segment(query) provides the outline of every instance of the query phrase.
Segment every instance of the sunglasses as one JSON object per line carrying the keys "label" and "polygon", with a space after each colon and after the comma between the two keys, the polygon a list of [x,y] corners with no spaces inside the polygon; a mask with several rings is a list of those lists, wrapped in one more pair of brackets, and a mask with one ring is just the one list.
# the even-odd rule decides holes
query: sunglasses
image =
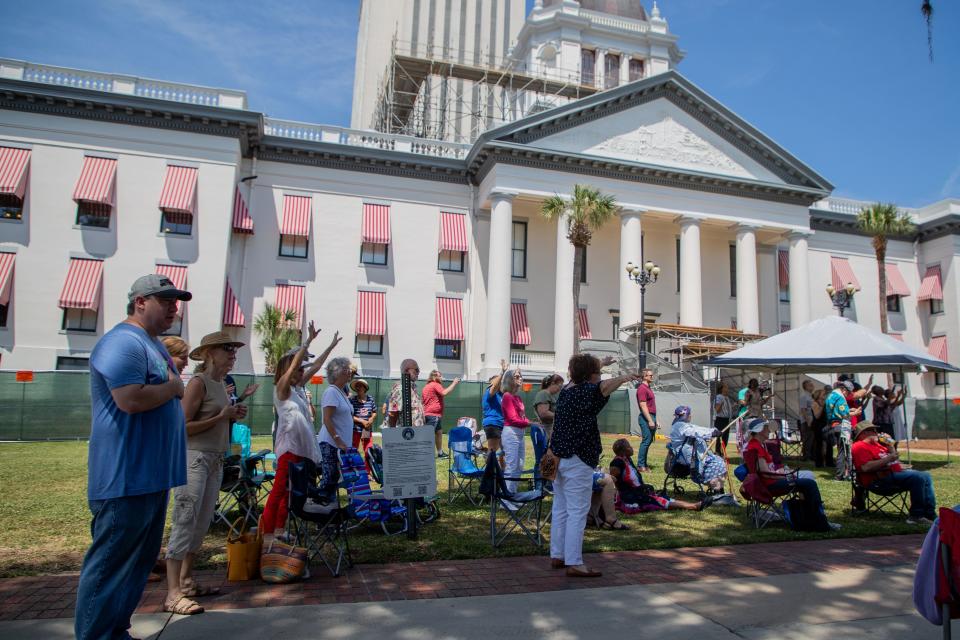
{"label": "sunglasses", "polygon": [[238,351],[239,347],[235,345],[231,344],[225,344],[218,347],[227,353],[234,353]]}

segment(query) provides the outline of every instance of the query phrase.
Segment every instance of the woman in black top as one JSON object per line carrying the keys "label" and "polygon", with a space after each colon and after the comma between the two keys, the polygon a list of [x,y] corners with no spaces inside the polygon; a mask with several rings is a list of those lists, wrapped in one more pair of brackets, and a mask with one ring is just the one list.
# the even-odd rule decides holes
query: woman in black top
{"label": "woman in black top", "polygon": [[574,577],[599,577],[602,573],[591,570],[584,565],[582,555],[582,543],[587,514],[590,508],[594,470],[599,463],[599,457],[602,451],[597,416],[607,403],[610,395],[624,383],[639,379],[638,374],[629,374],[597,383],[590,381],[599,376],[601,367],[613,361],[608,359],[601,361],[587,353],[572,356],[569,362],[569,384],[561,390],[557,403],[550,449],[560,460],[554,486],[551,532],[551,567],[566,568],[567,575]]}

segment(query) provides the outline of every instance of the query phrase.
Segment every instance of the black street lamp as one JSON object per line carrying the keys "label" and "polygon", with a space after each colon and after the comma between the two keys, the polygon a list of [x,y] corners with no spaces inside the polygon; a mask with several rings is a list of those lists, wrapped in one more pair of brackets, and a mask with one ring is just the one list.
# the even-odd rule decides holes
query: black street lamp
{"label": "black street lamp", "polygon": [[640,286],[641,298],[640,337],[640,345],[638,351],[639,361],[638,374],[646,367],[645,334],[645,293],[647,285],[656,282],[660,273],[660,268],[651,261],[648,261],[641,266],[628,261],[625,268],[629,279]]}
{"label": "black street lamp", "polygon": [[847,283],[843,289],[838,290],[831,284],[827,284],[826,291],[831,299],[833,307],[837,309],[841,317],[844,317],[844,310],[850,307],[854,296],[856,292],[856,286],[852,283]]}

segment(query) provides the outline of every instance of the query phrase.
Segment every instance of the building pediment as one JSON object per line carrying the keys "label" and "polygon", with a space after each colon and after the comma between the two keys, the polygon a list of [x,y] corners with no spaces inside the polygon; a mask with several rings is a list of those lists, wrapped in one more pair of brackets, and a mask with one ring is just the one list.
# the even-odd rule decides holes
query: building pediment
{"label": "building pediment", "polygon": [[615,159],[739,178],[785,183],[783,179],[751,158],[665,98],[661,98],[649,103],[614,113],[602,118],[543,137],[530,143],[532,147],[609,159]]}
{"label": "building pediment", "polygon": [[711,175],[741,181],[802,188],[814,191],[829,192],[834,188],[828,181],[677,72],[671,71],[532,115],[487,132],[478,139],[468,161],[473,171],[479,171],[487,155],[485,147],[505,143],[547,151],[650,167],[661,167],[674,171]]}

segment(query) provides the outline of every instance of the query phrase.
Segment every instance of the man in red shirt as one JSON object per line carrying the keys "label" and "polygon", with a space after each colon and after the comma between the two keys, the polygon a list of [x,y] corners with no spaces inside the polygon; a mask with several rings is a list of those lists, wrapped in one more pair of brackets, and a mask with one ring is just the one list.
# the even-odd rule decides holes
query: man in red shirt
{"label": "man in red shirt", "polygon": [[638,470],[642,473],[650,472],[647,459],[648,450],[654,439],[655,433],[659,426],[656,414],[657,413],[655,395],[651,388],[654,377],[653,370],[648,368],[641,371],[641,382],[637,388],[636,394],[639,410],[638,420],[639,434],[642,440],[637,453],[637,460]]}
{"label": "man in red shirt", "polygon": [[936,516],[936,501],[930,473],[910,469],[906,471],[899,461],[899,456],[892,444],[886,444],[880,441],[880,435],[872,421],[863,420],[858,425],[852,447],[853,462],[861,485],[869,490],[888,495],[900,491],[909,490],[911,495],[910,516],[906,523],[931,525]]}
{"label": "man in red shirt", "polygon": [[432,370],[427,382],[422,391],[422,400],[425,417],[425,425],[435,428],[435,444],[438,458],[445,458],[449,456],[442,450],[442,428],[441,421],[444,409],[444,398],[460,383],[460,378],[456,377],[448,387],[444,388],[442,384],[444,375],[438,370]]}

